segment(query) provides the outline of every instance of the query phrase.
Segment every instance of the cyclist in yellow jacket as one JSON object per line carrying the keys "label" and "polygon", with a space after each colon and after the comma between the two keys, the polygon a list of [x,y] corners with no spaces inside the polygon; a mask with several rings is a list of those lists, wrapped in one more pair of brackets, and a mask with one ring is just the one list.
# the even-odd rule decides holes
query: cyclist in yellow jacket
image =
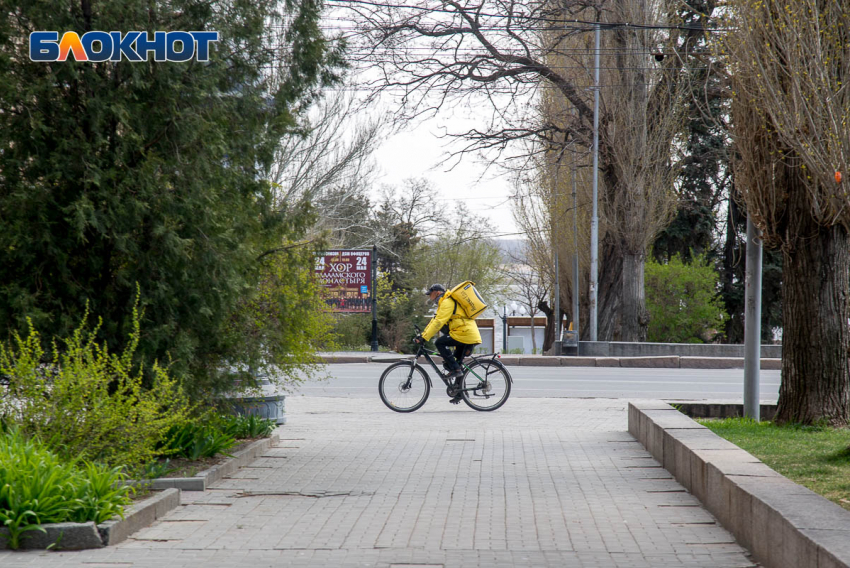
{"label": "cyclist in yellow jacket", "polygon": [[[464,311],[458,307],[455,301],[452,297],[445,298],[446,288],[440,284],[433,284],[426,293],[430,300],[438,302],[436,314],[421,335],[414,340],[418,343],[428,341],[439,331],[445,333],[434,342],[444,362],[444,365],[449,372],[448,378],[455,378],[459,381],[463,374],[460,364],[463,358],[471,354],[474,346],[481,343],[481,337],[476,322],[466,316]],[[457,401],[460,401],[460,396],[456,396]]]}

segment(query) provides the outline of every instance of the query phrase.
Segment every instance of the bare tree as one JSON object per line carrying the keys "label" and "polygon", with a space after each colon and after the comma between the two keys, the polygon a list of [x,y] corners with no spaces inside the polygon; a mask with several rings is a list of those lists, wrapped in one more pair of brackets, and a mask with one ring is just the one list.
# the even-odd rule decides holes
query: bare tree
{"label": "bare tree", "polygon": [[750,214],[761,230],[766,245],[780,245],[783,255],[783,362],[777,421],[811,423],[823,420],[840,426],[850,423],[850,331],[848,327],[848,276],[850,272],[850,192],[845,176],[850,160],[850,53],[846,47],[850,42],[850,5],[840,0],[799,0],[795,2],[735,0],[731,3],[734,32],[721,47],[730,57],[734,88],[733,115],[735,142],[741,158],[736,162],[736,183]]}
{"label": "bare tree", "polygon": [[[610,90],[601,121],[600,164],[603,186],[602,201],[627,208],[620,214],[649,224],[664,220],[665,199],[650,204],[654,190],[646,190],[649,179],[666,167],[663,150],[669,152],[670,136],[656,136],[657,117],[671,117],[681,60],[672,55],[656,63],[651,53],[660,50],[673,54],[688,48],[688,37],[698,31],[673,27],[658,32],[625,23],[653,18],[663,20],[673,12],[666,3],[637,0],[536,0],[520,3],[509,0],[428,0],[414,4],[359,1],[346,2],[361,24],[359,54],[379,75],[371,82],[376,91],[398,93],[404,118],[438,111],[444,106],[486,100],[493,112],[487,126],[458,134],[468,142],[459,152],[488,151],[527,159],[550,152],[563,154],[566,148],[588,149],[593,141],[589,45],[593,22],[601,22],[606,30],[605,67],[616,70],[605,76],[609,87],[620,86],[620,91]],[[608,232],[600,242],[600,257],[606,259],[600,270],[600,339],[612,339],[617,313],[623,310],[625,339],[640,339],[643,313],[639,277],[645,247],[639,247],[656,228],[644,227],[639,238],[624,239],[620,233]],[[569,110],[554,117],[533,112],[533,103],[548,93],[559,99],[561,108]],[[612,119],[618,112],[613,100],[624,93],[629,94],[622,116],[636,119],[630,126]],[[629,284],[624,287],[623,272],[625,255],[635,258]],[[624,160],[616,145],[628,139],[633,158]],[[631,77],[635,69],[648,69],[643,79]],[[646,152],[648,164],[642,163],[633,152]],[[638,211],[627,209],[636,202],[642,203]],[[528,161],[521,161],[516,168],[527,168]],[[628,112],[641,109],[635,116]]]}
{"label": "bare tree", "polygon": [[550,290],[547,278],[538,270],[536,265],[533,261],[534,252],[530,243],[526,242],[518,255],[510,254],[513,261],[509,266],[507,275],[513,287],[512,296],[518,299],[520,303],[527,309],[531,319],[531,331],[533,352],[537,353],[537,343],[535,333],[535,324],[534,319],[535,315],[540,309],[539,305],[550,297]]}
{"label": "bare tree", "polygon": [[276,187],[275,197],[278,208],[294,208],[308,203],[317,211],[317,222],[314,228],[315,234],[324,234],[333,246],[361,247],[373,244],[375,235],[369,222],[371,215],[367,192],[372,183],[374,167],[371,157],[387,130],[387,122],[379,118],[360,119],[362,108],[356,99],[342,91],[337,91],[318,101],[310,114],[302,136],[290,136],[279,149],[271,178]]}

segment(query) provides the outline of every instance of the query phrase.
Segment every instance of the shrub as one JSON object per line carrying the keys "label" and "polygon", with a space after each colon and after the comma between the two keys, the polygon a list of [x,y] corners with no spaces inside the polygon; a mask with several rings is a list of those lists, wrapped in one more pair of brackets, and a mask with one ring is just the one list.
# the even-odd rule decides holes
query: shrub
{"label": "shrub", "polygon": [[94,340],[101,323],[89,332],[86,328],[86,316],[70,338],[61,341],[61,350],[54,341],[51,360],[46,365],[39,335],[30,324],[30,333],[25,339],[15,334],[12,344],[7,347],[0,343],[0,374],[9,378],[5,396],[0,399],[0,414],[6,422],[18,426],[24,435],[41,439],[52,449],[64,457],[97,461],[112,466],[125,466],[132,471],[140,469],[154,458],[157,445],[172,426],[185,422],[190,410],[188,402],[177,382],[157,363],[153,364],[151,385],[143,386],[143,368],[133,365],[132,359],[140,337],[138,309],[133,309],[133,331],[126,349],[119,355],[109,353],[105,347]]}
{"label": "shrub", "polygon": [[346,349],[357,349],[365,346],[369,346],[371,342],[371,314],[337,314],[334,330],[336,341],[341,348]]}
{"label": "shrub", "polygon": [[703,256],[695,256],[690,264],[684,264],[678,254],[665,264],[660,264],[651,259],[646,262],[645,273],[646,305],[650,315],[648,338],[650,342],[699,343],[711,340],[723,327],[726,317],[721,300],[718,295],[718,275]]}
{"label": "shrub", "polygon": [[36,439],[27,439],[17,428],[0,435],[0,523],[9,531],[6,537],[10,548],[18,548],[25,533],[34,530],[44,531],[40,524],[64,522],[94,522],[99,524],[115,516],[123,516],[123,507],[130,503],[131,487],[123,484],[124,478],[120,468],[84,462],[79,466],[62,460]]}

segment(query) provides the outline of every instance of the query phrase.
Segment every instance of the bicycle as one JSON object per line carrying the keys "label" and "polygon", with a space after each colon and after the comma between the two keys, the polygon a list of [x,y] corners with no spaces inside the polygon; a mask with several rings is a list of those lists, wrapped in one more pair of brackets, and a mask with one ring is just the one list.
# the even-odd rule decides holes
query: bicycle
{"label": "bicycle", "polygon": [[[497,353],[469,357],[469,363],[462,362],[461,366],[464,371],[460,389],[451,383],[446,373],[441,371],[431,357],[439,352],[426,349],[424,344],[419,344],[418,351],[412,359],[397,362],[389,366],[382,374],[379,380],[379,394],[385,405],[392,410],[403,413],[412,412],[422,407],[428,399],[432,387],[431,378],[418,361],[423,356],[446,385],[446,392],[451,399],[460,394],[462,399],[470,408],[480,411],[490,411],[498,409],[506,402],[511,390],[512,378],[505,366],[499,361]],[[421,333],[417,326],[417,334]]]}

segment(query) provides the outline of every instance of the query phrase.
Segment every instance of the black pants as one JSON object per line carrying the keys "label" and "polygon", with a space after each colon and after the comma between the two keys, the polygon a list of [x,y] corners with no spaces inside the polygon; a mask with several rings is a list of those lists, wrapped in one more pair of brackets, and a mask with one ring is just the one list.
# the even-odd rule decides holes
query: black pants
{"label": "black pants", "polygon": [[[447,368],[452,371],[460,367],[460,363],[464,357],[471,354],[474,344],[468,344],[462,343],[452,338],[448,335],[443,335],[434,341],[437,349],[444,361]],[[454,347],[454,353],[452,353],[451,347]]]}

